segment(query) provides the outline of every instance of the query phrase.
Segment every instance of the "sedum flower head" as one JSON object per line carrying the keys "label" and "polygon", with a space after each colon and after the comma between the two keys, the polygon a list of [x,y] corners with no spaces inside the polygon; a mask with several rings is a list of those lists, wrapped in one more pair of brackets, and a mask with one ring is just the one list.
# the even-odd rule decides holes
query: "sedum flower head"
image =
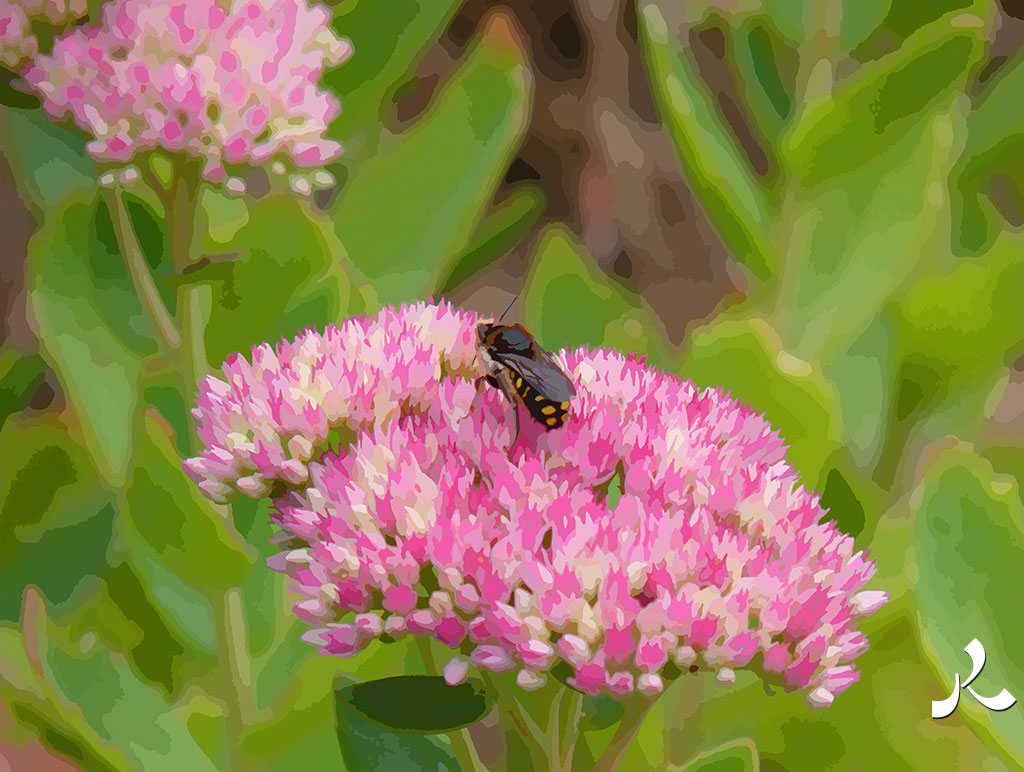
{"label": "sedum flower head", "polygon": [[338,156],[342,148],[323,134],[339,110],[338,100],[317,86],[325,65],[340,63],[352,51],[348,43],[335,37],[329,26],[330,14],[324,7],[296,0],[115,0],[103,7],[102,26],[78,28],[55,41],[51,55],[38,57],[24,75],[42,96],[45,109],[54,116],[72,115],[76,123],[95,137],[86,147],[96,160],[121,163],[144,151],[160,148],[205,159],[204,178],[214,182],[227,182],[226,164],[286,162],[295,167],[318,167]]}
{"label": "sedum flower head", "polygon": [[88,13],[88,0],[0,0],[0,62],[11,68],[17,68],[25,60],[38,54],[38,40],[32,32],[30,24],[33,21],[58,26],[81,18]]}
{"label": "sedum flower head", "polygon": [[[294,611],[314,626],[304,637],[328,655],[353,656],[375,639],[392,640],[405,635],[431,636],[454,650],[444,674],[454,684],[472,667],[514,671],[522,689],[538,688],[553,674],[587,693],[655,695],[686,670],[711,669],[725,685],[744,667],[803,695],[812,707],[825,707],[860,676],[852,663],[868,645],[856,622],[887,602],[885,592],[862,590],[875,568],[824,515],[817,496],[803,489],[785,459],[782,441],[761,416],[714,389],[705,390],[614,352],[580,349],[555,355],[578,389],[564,427],[546,432],[524,415],[522,434],[511,449],[510,406],[494,389],[477,395],[473,382],[473,315],[444,306],[420,304],[301,337],[276,349],[257,347],[251,363],[237,357],[224,364],[225,381],[210,377],[202,384],[196,415],[206,450],[185,467],[209,496],[265,495],[277,481],[275,516],[285,549],[269,563],[290,576],[300,596]],[[330,431],[342,428],[348,440],[327,448]]]}

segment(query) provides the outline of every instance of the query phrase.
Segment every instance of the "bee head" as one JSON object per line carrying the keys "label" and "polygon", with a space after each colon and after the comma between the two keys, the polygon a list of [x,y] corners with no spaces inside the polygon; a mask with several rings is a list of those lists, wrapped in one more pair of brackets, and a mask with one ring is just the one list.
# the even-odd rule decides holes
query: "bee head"
{"label": "bee head", "polygon": [[496,325],[492,323],[481,323],[476,326],[476,333],[479,346],[480,345],[484,345],[487,337],[495,327]]}

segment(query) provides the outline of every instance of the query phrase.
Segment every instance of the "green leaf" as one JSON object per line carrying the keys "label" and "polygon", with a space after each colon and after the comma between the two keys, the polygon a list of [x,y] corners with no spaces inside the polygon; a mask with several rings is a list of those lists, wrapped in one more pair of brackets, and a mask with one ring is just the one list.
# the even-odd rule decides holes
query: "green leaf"
{"label": "green leaf", "polygon": [[[321,328],[363,308],[349,271],[343,248],[327,222],[296,197],[281,195],[247,202],[248,211],[246,219],[236,212],[240,228],[230,241],[230,249],[239,253],[238,259],[210,266],[221,271],[212,287],[212,305],[206,330],[206,346],[210,362],[218,364],[234,351],[248,353],[253,345],[294,336],[301,328],[313,326]],[[209,253],[224,252],[224,244],[216,244],[211,237],[203,247]],[[207,208],[207,217],[219,210]]]}
{"label": "green leaf", "polygon": [[[1000,230],[1001,219],[994,216],[993,207],[985,203],[991,181],[995,175],[1006,175],[1011,182],[1020,179],[1019,171],[1024,163],[1024,115],[1018,106],[1024,101],[1024,50],[1003,64],[995,74],[993,83],[987,87],[980,101],[968,117],[966,142],[961,157],[953,174],[954,248],[958,253],[979,254],[991,244]],[[1018,201],[1024,196],[1018,185],[1016,189]]]}
{"label": "green leaf", "polygon": [[474,681],[467,681],[455,686],[449,685],[442,676],[404,675],[351,684],[336,691],[336,699],[350,710],[383,727],[394,731],[427,734],[445,733],[471,725],[484,716],[491,707],[482,683]]}
{"label": "green leaf", "polygon": [[131,450],[131,430],[137,397],[137,384],[143,359],[157,350],[149,325],[133,289],[114,240],[107,209],[101,204],[77,196],[53,211],[29,243],[26,271],[31,311],[37,325],[43,356],[56,372],[69,402],[75,408],[86,443],[101,474],[115,487],[123,482]]}
{"label": "green leaf", "polygon": [[[988,462],[976,455],[968,445],[957,445],[944,451],[927,470],[913,498],[917,536],[916,557],[920,579],[915,588],[920,610],[917,620],[938,679],[932,699],[938,701],[952,693],[954,673],[960,673],[962,683],[970,671],[970,660],[962,649],[975,637],[983,644],[987,655],[985,668],[971,686],[979,695],[994,696],[1005,687],[1019,697],[1024,671],[1018,655],[1024,645],[1024,629],[1019,624],[1019,588],[1024,579],[1024,510],[1014,478],[994,474]],[[964,716],[993,737],[1020,764],[1024,763],[1024,717],[1019,710],[989,711],[963,691],[955,715]]]}
{"label": "green leaf", "polygon": [[640,27],[650,80],[668,132],[687,174],[688,181],[717,231],[735,258],[760,278],[766,278],[777,270],[779,261],[766,235],[770,230],[774,206],[768,191],[757,179],[737,139],[719,114],[706,85],[701,81],[694,62],[655,0],[646,0],[638,5]]}
{"label": "green leaf", "polygon": [[335,701],[337,738],[349,772],[402,772],[406,770],[430,769],[440,772],[459,772],[460,768],[448,746],[434,736],[391,731],[367,719],[361,711],[354,708],[345,691],[348,679],[339,676],[335,685]]}
{"label": "green leaf", "polygon": [[583,699],[581,725],[581,731],[588,732],[605,730],[618,724],[624,715],[624,711],[621,701],[605,695],[585,695]]}
{"label": "green leaf", "polygon": [[41,110],[25,110],[0,105],[0,143],[5,160],[10,166],[21,197],[41,213],[49,213],[72,193],[94,190],[96,173],[93,163],[85,153],[85,141],[80,134],[51,122]]}
{"label": "green leaf", "polygon": [[829,42],[838,48],[841,54],[846,54],[862,43],[886,18],[893,0],[864,0],[854,3],[846,3],[830,7],[823,3],[804,0],[764,0],[762,7],[779,31],[795,45],[805,44],[811,36],[817,33],[826,14],[838,14],[839,37]]}
{"label": "green leaf", "polygon": [[84,448],[70,436],[67,428],[50,415],[17,417],[7,422],[0,434],[0,456],[3,460],[3,472],[0,476],[0,619],[17,619],[24,586],[36,584],[55,602],[64,602],[83,578],[90,575],[102,576],[107,573],[107,550],[111,535],[113,512],[111,496],[104,488]]}
{"label": "green leaf", "polygon": [[36,354],[26,354],[11,348],[5,348],[0,351],[0,428],[2,428],[8,417],[27,406],[44,379],[46,371],[45,361]]}
{"label": "green leaf", "polygon": [[646,355],[657,365],[667,362],[666,347],[660,321],[641,298],[632,296],[607,277],[565,226],[549,226],[541,234],[526,282],[521,303],[524,323],[537,337],[541,345],[549,350],[579,346],[609,346]]}
{"label": "green leaf", "polygon": [[333,213],[336,230],[355,266],[372,281],[382,303],[413,299],[435,288],[454,258],[467,248],[479,221],[487,209],[524,132],[531,103],[532,81],[523,45],[504,11],[493,15],[469,53],[420,119],[404,133],[382,140],[379,150],[352,170]]}
{"label": "green leaf", "polygon": [[698,754],[694,759],[683,766],[675,768],[676,772],[760,772],[760,763],[756,747],[750,739],[739,739],[722,745],[717,748]]}
{"label": "green leaf", "polygon": [[798,56],[796,51],[786,43],[764,19],[754,17],[733,31],[729,49],[736,71],[737,86],[742,95],[744,103],[768,141],[768,150],[773,153],[779,136],[794,112],[794,91]]}
{"label": "green leaf", "polygon": [[104,759],[119,761],[111,765],[116,769],[144,770],[150,772],[189,770],[214,772],[215,767],[190,736],[180,713],[167,703],[159,692],[136,677],[122,655],[106,648],[93,634],[71,642],[48,617],[40,597],[26,601],[25,624],[26,647],[30,653],[29,659],[37,658],[37,675],[42,681],[53,710],[76,730],[77,736]]}
{"label": "green leaf", "polygon": [[11,108],[24,109],[35,109],[41,105],[40,99],[28,89],[19,75],[4,67],[0,67],[0,105]]}
{"label": "green leaf", "polygon": [[478,228],[472,242],[452,264],[444,280],[440,282],[440,292],[446,293],[451,291],[493,262],[520,240],[533,226],[540,216],[546,204],[546,195],[538,185],[521,185],[512,190],[486,217]]}
{"label": "green leaf", "polygon": [[795,176],[809,189],[839,176],[859,170],[921,124],[924,117],[943,110],[964,89],[968,75],[981,54],[987,33],[987,23],[979,16],[958,13],[948,15],[915,33],[898,51],[863,67],[832,96],[810,106],[789,134],[784,145],[787,160]]}
{"label": "green leaf", "polygon": [[764,318],[753,317],[743,320],[723,319],[693,333],[689,349],[676,370],[700,386],[721,388],[729,392],[732,397],[762,413],[789,445],[788,458],[809,484],[823,482],[824,465],[841,443],[842,428],[834,391],[816,364],[799,358],[785,348],[774,328]]}
{"label": "green leaf", "polygon": [[332,24],[337,33],[351,41],[355,52],[351,59],[324,76],[323,83],[342,97],[343,112],[331,125],[330,134],[346,144],[345,162],[357,166],[360,159],[375,149],[382,122],[389,116],[382,115],[382,109],[392,97],[401,80],[410,73],[423,52],[437,39],[462,5],[462,0],[390,0],[387,4],[369,0],[356,0],[343,5]]}
{"label": "green leaf", "polygon": [[145,415],[138,437],[130,475],[124,495],[119,530],[133,532],[184,582],[205,593],[216,595],[243,582],[257,554],[219,514],[181,470],[181,460],[174,449],[165,426],[150,412]]}
{"label": "green leaf", "polygon": [[959,262],[950,270],[925,276],[908,290],[898,306],[901,314],[900,347],[905,361],[925,368],[935,382],[929,392],[923,392],[915,409],[919,412],[926,409],[936,414],[942,405],[951,405],[954,410],[936,431],[971,434],[984,417],[984,404],[995,382],[1022,349],[1019,331],[1024,325],[1024,305],[1020,301],[1024,288],[1024,235],[1007,233],[1001,235],[986,254],[983,264],[970,259]]}
{"label": "green leaf", "polygon": [[[812,191],[793,186],[789,198],[787,265],[775,303],[775,324],[784,340],[801,356],[830,362],[837,353],[847,351],[875,319],[893,294],[901,290],[908,274],[923,262],[939,262],[934,255],[946,250],[947,236],[941,231],[948,214],[948,199],[944,192],[957,139],[963,132],[962,118],[955,107],[921,122],[843,178],[842,184],[822,186]],[[850,143],[858,140],[851,134]]]}
{"label": "green leaf", "polygon": [[899,346],[898,340],[900,321],[888,305],[846,350],[838,353],[823,365],[826,378],[834,385],[843,421],[843,442],[853,461],[861,468],[869,468],[876,460],[885,435],[892,410],[893,393],[897,385]]}

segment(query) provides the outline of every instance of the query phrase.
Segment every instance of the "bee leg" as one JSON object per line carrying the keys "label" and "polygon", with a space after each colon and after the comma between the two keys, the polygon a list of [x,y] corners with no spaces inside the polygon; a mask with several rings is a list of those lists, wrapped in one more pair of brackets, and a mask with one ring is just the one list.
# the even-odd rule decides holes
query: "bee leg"
{"label": "bee leg", "polygon": [[511,400],[513,415],[513,431],[511,441],[509,445],[509,452],[517,440],[520,428],[518,405],[515,400]]}

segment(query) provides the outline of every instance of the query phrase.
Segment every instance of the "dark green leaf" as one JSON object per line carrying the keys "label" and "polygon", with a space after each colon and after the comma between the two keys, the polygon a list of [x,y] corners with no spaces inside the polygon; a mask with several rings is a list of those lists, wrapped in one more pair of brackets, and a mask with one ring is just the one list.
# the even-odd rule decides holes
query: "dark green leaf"
{"label": "dark green leaf", "polygon": [[20,76],[4,67],[0,67],[0,105],[7,107],[22,109],[31,109],[38,108],[41,104],[39,98],[26,87]]}
{"label": "dark green leaf", "polygon": [[442,676],[404,675],[353,684],[337,690],[336,699],[365,718],[381,726],[395,731],[434,734],[448,732],[473,724],[488,712],[490,705],[482,684],[471,680],[455,686],[449,685]]}
{"label": "dark green leaf", "polygon": [[34,354],[25,354],[13,349],[7,348],[0,351],[0,428],[2,428],[8,417],[24,408],[30,402],[45,376],[46,366],[42,358]]}
{"label": "dark green leaf", "polygon": [[335,703],[337,738],[349,772],[405,772],[409,770],[436,770],[440,772],[460,772],[459,766],[448,746],[434,736],[391,731],[374,722],[367,719],[361,711],[354,708],[344,685],[349,680],[340,677],[336,682]]}
{"label": "dark green leaf", "polygon": [[600,731],[616,725],[623,717],[624,711],[621,701],[605,695],[592,696],[588,695],[583,698],[581,725],[581,730],[586,732],[593,731]]}

